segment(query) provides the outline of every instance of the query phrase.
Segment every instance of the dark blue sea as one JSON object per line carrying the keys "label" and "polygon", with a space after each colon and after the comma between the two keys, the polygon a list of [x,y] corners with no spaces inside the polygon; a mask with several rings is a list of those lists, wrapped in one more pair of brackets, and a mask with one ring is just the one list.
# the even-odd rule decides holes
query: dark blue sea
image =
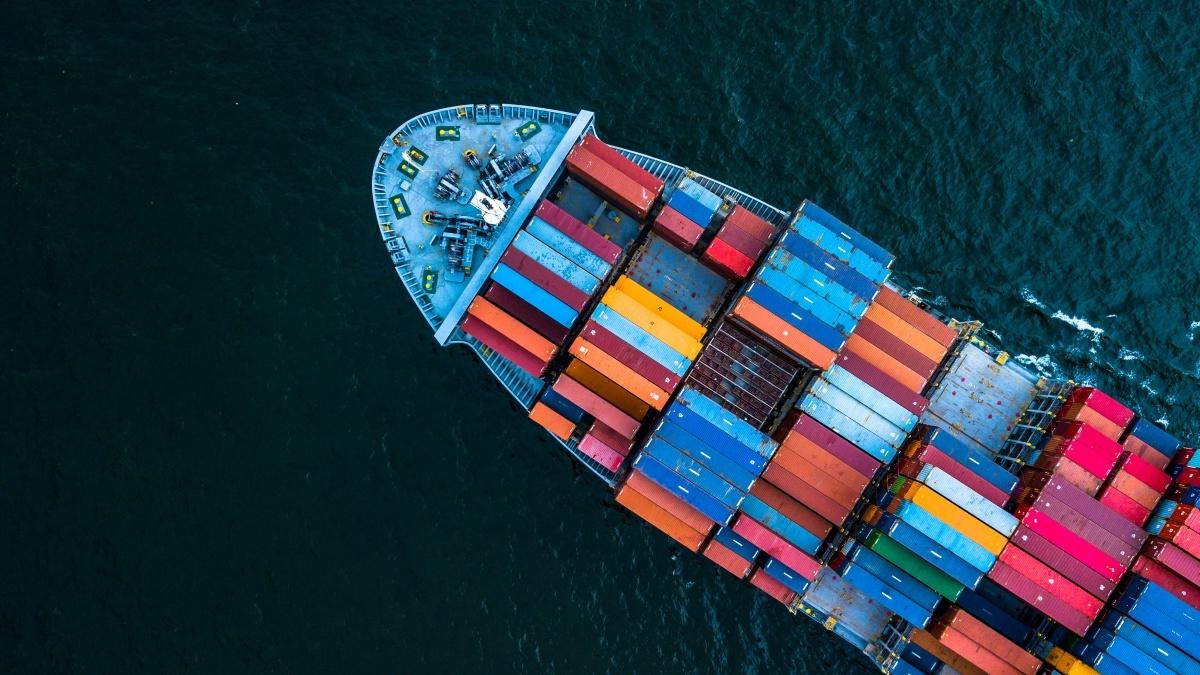
{"label": "dark blue sea", "polygon": [[502,101],[595,111],[602,137],[707,173],[786,209],[810,197],[897,253],[896,275],[956,318],[985,320],[988,338],[1046,374],[1100,385],[1185,437],[1200,437],[1200,11],[1186,2],[718,3],[594,2],[88,3],[9,1],[0,28],[0,125],[3,300],[0,304],[0,537],[0,671],[18,673],[870,672],[851,648],[637,521],[514,407],[466,350],[438,348],[391,268],[374,224],[369,173],[380,141],[406,118],[448,104]]}

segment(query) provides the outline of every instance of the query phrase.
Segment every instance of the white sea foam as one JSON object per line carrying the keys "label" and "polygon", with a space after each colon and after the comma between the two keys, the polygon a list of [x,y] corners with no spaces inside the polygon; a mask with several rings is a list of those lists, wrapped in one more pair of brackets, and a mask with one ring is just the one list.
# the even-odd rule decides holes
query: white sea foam
{"label": "white sea foam", "polygon": [[1017,354],[1012,357],[1018,362],[1037,371],[1040,375],[1044,375],[1048,377],[1057,377],[1061,372],[1060,366],[1048,355],[1043,355],[1039,356],[1027,354]]}
{"label": "white sea foam", "polygon": [[1097,337],[1104,334],[1104,330],[1090,323],[1084,318],[1071,316],[1060,311],[1056,311],[1052,314],[1052,318],[1062,321],[1071,325],[1080,331],[1092,332]]}
{"label": "white sea foam", "polygon": [[1158,390],[1151,386],[1149,377],[1138,384],[1140,388],[1141,388],[1150,394],[1156,396],[1159,394]]}
{"label": "white sea foam", "polygon": [[1118,358],[1123,361],[1135,361],[1143,359],[1143,355],[1138,351],[1122,347],[1119,350]]}
{"label": "white sea foam", "polygon": [[1161,417],[1157,419],[1156,418],[1155,423],[1165,429],[1169,428],[1169,420],[1165,417]]}
{"label": "white sea foam", "polygon": [[1020,294],[1023,300],[1028,303],[1042,309],[1046,309],[1045,304],[1040,301],[1029,289],[1022,287],[1020,290]]}
{"label": "white sea foam", "polygon": [[1194,341],[1196,336],[1197,331],[1200,330],[1200,321],[1192,321],[1189,327],[1188,336],[1189,341]]}

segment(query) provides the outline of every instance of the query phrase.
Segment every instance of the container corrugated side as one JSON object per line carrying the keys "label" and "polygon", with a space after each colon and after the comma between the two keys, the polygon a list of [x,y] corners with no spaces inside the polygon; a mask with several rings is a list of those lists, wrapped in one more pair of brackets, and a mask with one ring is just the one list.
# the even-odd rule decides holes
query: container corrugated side
{"label": "container corrugated side", "polygon": [[843,567],[842,577],[870,599],[880,604],[916,626],[922,628],[930,621],[930,611],[922,607],[903,594],[875,576],[859,565],[851,563]]}
{"label": "container corrugated side", "polygon": [[602,296],[602,303],[627,319],[687,358],[694,360],[701,348],[700,342],[669,322],[661,319],[656,312],[644,306],[636,300],[618,289],[611,287]]}
{"label": "container corrugated side", "polygon": [[1015,644],[1025,644],[1032,632],[1030,627],[1022,623],[1003,609],[981,594],[966,588],[958,597],[957,604],[970,615],[996,631]]}
{"label": "container corrugated side", "polygon": [[634,469],[641,473],[677,497],[720,525],[727,525],[735,510],[703,490],[697,485],[643,452],[637,456],[633,464]]}
{"label": "container corrugated side", "polygon": [[849,335],[857,324],[858,319],[800,282],[773,267],[765,266],[756,275],[757,282],[771,287],[812,314],[821,321],[835,328],[843,335]]}
{"label": "container corrugated side", "polygon": [[1016,545],[1059,572],[1091,594],[1102,600],[1109,598],[1116,587],[1115,583],[1105,576],[1094,570],[1045,538],[1022,525],[1018,527],[1010,539],[1010,545]]}
{"label": "container corrugated side", "polygon": [[[939,620],[939,624],[958,631],[1001,659],[1007,664],[1020,672],[1032,675],[1041,667],[1041,660],[1023,649],[960,607],[953,607]],[[939,633],[939,629],[934,629],[935,636]]]}
{"label": "container corrugated side", "polygon": [[552,389],[543,389],[538,401],[548,406],[556,412],[569,420],[574,424],[578,424],[582,422],[586,414],[583,410],[573,403],[563,397]]}
{"label": "container corrugated side", "polygon": [[768,574],[764,573],[761,568],[754,571],[749,579],[751,584],[771,597],[788,606],[794,599],[796,595],[793,591]]}
{"label": "container corrugated side", "polygon": [[767,528],[773,533],[804,553],[810,556],[815,554],[823,539],[794,522],[766,503],[751,494],[743,501],[741,508],[744,513]]}
{"label": "container corrugated side", "polygon": [[922,469],[918,479],[958,506],[1006,537],[1010,536],[1018,525],[1018,519],[981,495],[946,472],[934,466],[928,465]]}
{"label": "container corrugated side", "polygon": [[1082,515],[1132,546],[1139,546],[1147,539],[1147,534],[1137,526],[1130,523],[1091,497],[1056,476],[1051,476],[1045,485],[1040,495],[1052,495],[1059,500]]}
{"label": "container corrugated side", "polygon": [[938,367],[938,362],[923,354],[886,328],[872,320],[872,310],[869,309],[867,313],[855,328],[854,336],[860,337],[868,341],[898,361],[905,367],[927,380],[931,377]]}
{"label": "container corrugated side", "polygon": [[1135,576],[1131,578],[1126,589],[1113,605],[1115,609],[1126,614],[1150,628],[1173,644],[1178,647],[1189,647],[1200,643],[1200,612],[1175,596],[1168,590],[1144,578]]}
{"label": "container corrugated side", "polygon": [[870,549],[904,571],[942,597],[955,603],[964,588],[963,584],[880,531],[875,530],[868,537],[866,543]]}
{"label": "container corrugated side", "polygon": [[550,316],[508,289],[494,279],[483,296],[488,300],[524,323],[552,342],[560,344],[565,340],[568,334],[567,328]]}
{"label": "container corrugated side", "polygon": [[813,580],[823,567],[819,562],[744,513],[738,515],[730,528],[772,558],[777,560],[809,581]]}
{"label": "container corrugated side", "polygon": [[1145,418],[1138,418],[1129,431],[1129,435],[1135,437],[1155,449],[1162,454],[1172,458],[1182,445],[1181,441]]}
{"label": "container corrugated side", "polygon": [[1074,532],[1034,509],[1030,509],[1022,519],[1022,524],[1103,576],[1111,582],[1117,582],[1124,568],[1119,562]]}
{"label": "container corrugated side", "polygon": [[741,229],[732,225],[726,220],[718,231],[716,239],[724,242],[750,260],[756,260],[766,246],[764,241]]}
{"label": "container corrugated side", "polygon": [[647,189],[618,169],[609,164],[581,146],[577,146],[565,157],[568,170],[591,188],[599,192],[602,196],[622,210],[629,213],[639,220],[644,220],[659,193]]}
{"label": "container corrugated side", "polygon": [[527,225],[526,231],[536,237],[565,258],[598,280],[602,280],[606,278],[612,266],[605,260],[582,244],[578,242],[540,218],[535,215]]}
{"label": "container corrugated side", "polygon": [[909,368],[882,349],[869,341],[861,335],[851,334],[847,339],[842,353],[855,354],[898,382],[912,392],[920,392],[924,389],[928,379]]}
{"label": "container corrugated side", "polygon": [[593,134],[589,133],[583,136],[581,146],[655,195],[661,193],[664,187],[664,182],[645,169],[641,167],[601,140]]}
{"label": "container corrugated side", "polygon": [[636,420],[644,420],[649,410],[649,406],[633,394],[578,359],[572,359],[562,373],[583,385],[603,399],[614,405],[623,412]]}
{"label": "container corrugated side", "polygon": [[872,411],[885,419],[906,435],[916,426],[918,419],[917,415],[901,406],[858,377],[836,365],[821,375],[821,379],[846,393]]}
{"label": "container corrugated side", "polygon": [[563,301],[506,265],[500,262],[494,271],[492,277],[494,282],[500,284],[517,296],[535,307],[553,319],[565,328],[569,328],[574,322],[578,314],[578,310]]}
{"label": "container corrugated side", "polygon": [[926,630],[919,629],[910,633],[910,640],[933,655],[953,670],[964,675],[988,675],[983,669],[942,644]]}
{"label": "container corrugated side", "polygon": [[929,400],[917,392],[911,390],[900,382],[859,355],[845,351],[838,355],[836,367],[845,370],[886,396],[906,410],[916,415],[923,413],[929,407]]}
{"label": "container corrugated side", "polygon": [[840,501],[852,504],[861,496],[868,483],[868,478],[822,448],[793,432],[788,434],[772,461],[779,464],[797,476],[804,478]]}
{"label": "container corrugated side", "polygon": [[768,559],[766,563],[762,566],[762,571],[794,592],[800,594],[806,590],[811,582],[798,572],[789,568],[777,559]]}
{"label": "container corrugated side", "polygon": [[999,555],[1008,539],[980,520],[927,486],[917,483],[909,482],[898,494],[924,509],[941,521],[981,546],[990,553]]}
{"label": "container corrugated side", "polygon": [[1106,417],[1098,411],[1081,404],[1065,404],[1060,410],[1056,418],[1062,421],[1085,423],[1095,428],[1103,435],[1113,441],[1118,441],[1124,432],[1124,428]]}
{"label": "container corrugated side", "polygon": [[1070,581],[1067,577],[1018,547],[1010,543],[1000,555],[999,560],[1038,585],[1046,592],[1058,598],[1089,619],[1095,619],[1103,606],[1103,602],[1079,586]]}
{"label": "container corrugated side", "polygon": [[581,439],[578,444],[579,451],[595,460],[611,472],[617,472],[626,457],[616,449],[606,444],[596,436],[588,434]]}
{"label": "container corrugated side", "polygon": [[702,325],[665,300],[627,276],[621,275],[613,285],[618,289],[644,306],[657,314],[693,339],[700,340],[705,336],[707,329]]}
{"label": "container corrugated side", "polygon": [[806,414],[799,413],[789,427],[791,432],[834,456],[868,479],[874,476],[880,466],[880,461],[869,455],[834,431]]}
{"label": "container corrugated side", "polygon": [[754,259],[738,250],[727,242],[719,238],[713,240],[704,251],[701,260],[724,277],[734,280],[742,280],[748,275],[754,264]]}
{"label": "container corrugated side", "polygon": [[673,391],[679,384],[681,377],[638,348],[624,340],[592,319],[588,319],[580,333],[582,337],[637,372],[641,373],[646,379],[668,392]]}
{"label": "container corrugated side", "polygon": [[1105,618],[1103,625],[1116,635],[1124,638],[1140,650],[1159,663],[1177,673],[1200,673],[1200,662],[1178,647],[1158,635],[1148,628],[1120,613],[1112,612]]}
{"label": "container corrugated side", "polygon": [[712,218],[714,211],[683,191],[675,190],[667,200],[667,204],[686,218],[694,222],[702,228],[707,228]]}
{"label": "container corrugated side", "polygon": [[553,390],[585,411],[593,417],[624,436],[632,438],[640,426],[640,422],[582,384],[563,373],[553,385]]}
{"label": "container corrugated side", "polygon": [[935,466],[949,474],[997,506],[1004,506],[1009,499],[1009,495],[1001,490],[981,476],[932,445],[918,441],[905,449],[905,454],[928,466]]}
{"label": "container corrugated side", "polygon": [[765,467],[768,460],[756,451],[749,448],[701,415],[675,401],[668,409],[665,418],[676,424],[708,445],[736,463],[748,473],[757,477]]}
{"label": "container corrugated side", "polygon": [[839,526],[849,514],[854,504],[845,505],[803,479],[793,474],[773,460],[765,469],[762,478],[781,490],[831,523]]}
{"label": "container corrugated side", "polygon": [[925,357],[936,363],[940,363],[948,351],[948,347],[925,334],[914,326],[885,307],[882,303],[877,302],[872,304],[863,318],[870,320],[911,347]]}
{"label": "container corrugated side", "polygon": [[1097,495],[1099,501],[1113,510],[1132,523],[1142,526],[1150,515],[1150,510],[1113,486],[1109,485],[1101,488]]}
{"label": "container corrugated side", "polygon": [[1179,575],[1184,579],[1193,582],[1200,581],[1200,561],[1183,550],[1173,543],[1153,536],[1147,543],[1142,554],[1161,564]]}
{"label": "container corrugated side", "polygon": [[762,270],[772,270],[782,274],[826,300],[845,313],[856,321],[867,311],[875,287],[868,282],[864,289],[870,294],[865,298],[843,285],[828,273],[837,269],[831,262],[828,268],[818,269],[811,260],[803,260],[784,248],[776,247],[766,256]]}
{"label": "container corrugated side", "polygon": [[735,438],[746,447],[751,449],[768,460],[776,451],[779,444],[753,426],[737,417],[706,396],[693,389],[685,388],[679,394],[677,399],[680,404],[696,412],[725,433]]}
{"label": "container corrugated side", "polygon": [[675,246],[686,252],[690,252],[697,244],[704,232],[704,228],[687,218],[670,206],[664,206],[655,219],[653,225],[654,232]]}
{"label": "container corrugated side", "polygon": [[814,203],[806,199],[802,204],[800,212],[804,215],[813,220],[873,258],[881,265],[888,269],[894,261],[895,256],[874,241],[852,228],[842,221]]}
{"label": "container corrugated side", "polygon": [[611,265],[616,263],[622,252],[622,248],[571,215],[552,202],[543,199],[539,204],[535,212],[537,216],[585,247]]}
{"label": "container corrugated side", "polygon": [[955,554],[949,549],[934,541],[917,529],[891,514],[884,514],[879,523],[879,529],[900,544],[963,585],[971,589],[976,588],[983,575],[981,571]]}
{"label": "container corrugated side", "polygon": [[826,275],[840,285],[864,300],[872,300],[878,292],[879,284],[806,238],[793,231],[788,231],[783,234],[778,241],[777,245],[799,260],[804,262]]}
{"label": "container corrugated side", "polygon": [[744,295],[736,303],[730,313],[746,326],[778,344],[783,348],[799,357],[806,362],[820,369],[828,368],[836,358],[835,352],[826,347]]}
{"label": "container corrugated side", "polygon": [[655,361],[671,372],[682,377],[691,364],[691,360],[672,348],[664,342],[650,334],[609,307],[599,303],[591,316],[591,320],[612,333],[620,339]]}
{"label": "container corrugated side", "polygon": [[802,214],[800,218],[792,225],[792,231],[811,241],[838,259],[844,262],[877,284],[883,283],[889,276],[889,269],[879,261],[820,223]]}
{"label": "container corrugated side", "polygon": [[700,532],[627,483],[616,494],[616,501],[691,551],[697,552],[707,536],[707,530]]}
{"label": "container corrugated side", "polygon": [[752,564],[736,554],[726,546],[715,539],[711,539],[702,551],[704,556],[737,578],[743,580],[752,568]]}
{"label": "container corrugated side", "polygon": [[744,491],[748,489],[758,475],[748,471],[736,462],[698,438],[668,418],[664,418],[655,432],[653,438],[669,444],[701,463],[719,475],[728,482]]}
{"label": "container corrugated side", "polygon": [[936,608],[942,597],[935,590],[903,568],[876,551],[861,543],[855,543],[846,554],[843,567],[847,564],[853,564],[861,567],[873,576],[907,597],[923,609],[931,612]]}
{"label": "container corrugated side", "polygon": [[800,406],[807,415],[846,439],[872,457],[882,462],[890,462],[898,452],[892,443],[881,438],[826,402],[812,395],[806,395],[800,402]]}
{"label": "container corrugated side", "polygon": [[460,325],[463,331],[505,358],[521,369],[535,377],[540,377],[546,366],[546,362],[533,355],[491,326],[473,316],[467,315]]}
{"label": "container corrugated side", "polygon": [[1118,467],[1134,476],[1160,494],[1164,493],[1170,485],[1171,479],[1167,473],[1147,462],[1139,456],[1124,451],[1118,462]]}
{"label": "container corrugated side", "polygon": [[876,302],[894,314],[936,341],[948,350],[957,338],[957,331],[902,296],[893,289],[883,286],[876,297]]}
{"label": "container corrugated side", "polygon": [[922,439],[953,458],[957,461],[986,479],[1006,494],[1011,495],[1017,484],[1019,478],[997,464],[989,457],[971,448],[945,430],[934,427],[926,431]]}
{"label": "container corrugated side", "polygon": [[582,338],[576,338],[569,351],[575,356],[655,409],[661,410],[668,398],[668,393],[596,346]]}
{"label": "container corrugated side", "polygon": [[547,405],[541,402],[536,402],[529,413],[529,418],[534,421],[561,440],[567,440],[572,434],[576,424],[560,414]]}
{"label": "container corrugated side", "polygon": [[744,497],[745,492],[727,482],[717,474],[672,446],[660,440],[652,438],[642,451],[648,455],[732,509],[736,509]]}
{"label": "container corrugated side", "polygon": [[544,338],[531,328],[522,323],[483,297],[476,297],[468,307],[468,313],[487,324],[542,361],[548,361],[557,350],[557,346]]}
{"label": "container corrugated side", "polygon": [[990,570],[996,559],[996,555],[943,522],[920,506],[905,500],[896,500],[889,507],[889,511],[939,544],[943,546],[982,572]]}
{"label": "container corrugated side", "polygon": [[752,300],[799,331],[812,338],[826,348],[835,352],[843,346],[845,338],[837,329],[820,320],[773,288],[758,282],[753,282],[746,288],[746,297]]}

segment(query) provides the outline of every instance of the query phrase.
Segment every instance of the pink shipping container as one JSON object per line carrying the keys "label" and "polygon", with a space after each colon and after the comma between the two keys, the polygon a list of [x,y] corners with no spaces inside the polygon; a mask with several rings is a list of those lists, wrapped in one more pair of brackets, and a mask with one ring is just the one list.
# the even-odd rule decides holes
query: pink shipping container
{"label": "pink shipping container", "polygon": [[1141,542],[1128,542],[1107,530],[1092,519],[1066,504],[1053,493],[1043,491],[1031,507],[1078,535],[1126,567],[1130,564],[1137,553]]}
{"label": "pink shipping container", "polygon": [[1196,487],[1200,486],[1200,469],[1194,468],[1185,468],[1176,478],[1176,483],[1190,487]]}
{"label": "pink shipping container", "polygon": [[678,212],[668,206],[664,206],[657,216],[653,224],[653,231],[682,250],[689,252],[694,248],[704,231],[702,227],[688,219]]}
{"label": "pink shipping container", "polygon": [[812,581],[821,569],[820,563],[810,556],[790,544],[761,524],[744,514],[739,514],[733,523],[731,529],[757,547],[806,579]]}
{"label": "pink shipping container", "polygon": [[758,569],[751,575],[749,580],[752,585],[761,590],[771,597],[788,606],[794,599],[796,594],[781,583],[772,578],[760,569]]}
{"label": "pink shipping container", "polygon": [[1151,539],[1147,544],[1144,550],[1144,555],[1173,571],[1184,579],[1194,582],[1200,579],[1200,561],[1193,557],[1173,543],[1156,537]]}
{"label": "pink shipping container", "polygon": [[987,576],[1001,586],[1079,636],[1084,636],[1093,621],[1076,610],[1061,599],[1048,593],[1040,586],[1003,562],[997,562]]}
{"label": "pink shipping container", "polygon": [[1096,476],[1072,461],[1068,458],[1048,453],[1044,453],[1038,457],[1033,466],[1044,470],[1053,475],[1061,478],[1089,496],[1094,496],[1099,490],[1103,479]]}
{"label": "pink shipping container", "polygon": [[567,375],[561,375],[552,387],[554,391],[581,408],[586,412],[618,433],[628,438],[632,438],[640,426],[640,422],[627,414],[597,394]]}
{"label": "pink shipping container", "polygon": [[1194,558],[1200,558],[1200,533],[1184,525],[1176,523],[1167,523],[1163,528],[1159,536],[1164,539],[1171,542]]}
{"label": "pink shipping container", "polygon": [[1159,469],[1164,469],[1170,461],[1170,458],[1134,436],[1129,436],[1124,441],[1122,445],[1123,449],[1131,452],[1144,460]]}
{"label": "pink shipping container", "polygon": [[800,414],[791,425],[791,430],[811,441],[818,446],[824,449],[868,478],[873,477],[881,463],[854,445],[806,414]]}
{"label": "pink shipping container", "polygon": [[1145,556],[1141,556],[1135,562],[1131,570],[1134,573],[1162,586],[1180,599],[1186,602],[1194,608],[1200,611],[1200,591],[1195,584],[1181,577],[1166,567]]}
{"label": "pink shipping container", "polygon": [[1128,427],[1134,416],[1134,412],[1110,396],[1094,387],[1078,387],[1068,396],[1065,407],[1077,404],[1081,404],[1093,409],[1100,413],[1123,428]]}
{"label": "pink shipping container", "polygon": [[[1122,456],[1118,463],[1118,468],[1137,477],[1141,481],[1150,487],[1156,492],[1162,494],[1169,487],[1171,480],[1169,475],[1165,472],[1146,461],[1139,456],[1128,452],[1123,452]],[[1177,455],[1176,462],[1185,463],[1187,459],[1179,460]]]}
{"label": "pink shipping container", "polygon": [[1126,471],[1118,470],[1110,478],[1106,486],[1118,490],[1145,508],[1152,510],[1157,504],[1162,494]]}
{"label": "pink shipping container", "polygon": [[913,456],[916,460],[938,467],[996,505],[1003,507],[1010,497],[1002,490],[936,448],[926,444]]}
{"label": "pink shipping container", "polygon": [[1028,528],[1022,524],[1013,534],[1010,541],[1054,569],[1058,571],[1092,595],[1105,601],[1116,588],[1116,584]]}
{"label": "pink shipping container", "polygon": [[584,436],[577,445],[580,452],[590,457],[610,471],[616,472],[624,460],[624,456],[595,437],[589,434]]}
{"label": "pink shipping container", "polygon": [[1029,509],[1022,519],[1022,523],[1030,529],[1106,578],[1112,583],[1119,580],[1124,568],[1120,563],[1075,533],[1035,509]]}
{"label": "pink shipping container", "polygon": [[1148,536],[1146,532],[1122,519],[1115,512],[1100,504],[1094,499],[1057,477],[1052,477],[1044,484],[1044,490],[1092,521],[1104,527],[1107,531],[1136,546],[1140,546]]}
{"label": "pink shipping container", "polygon": [[1194,530],[1200,531],[1200,509],[1194,506],[1181,504],[1175,508],[1169,519],[1172,522],[1183,524]]}
{"label": "pink shipping container", "polygon": [[628,456],[629,452],[632,447],[632,440],[627,438],[601,422],[597,420],[593,422],[587,434],[596,437],[596,439],[608,447],[615,450],[624,456]]}
{"label": "pink shipping container", "polygon": [[1045,591],[1062,600],[1086,617],[1094,620],[1103,607],[1103,602],[1047,565],[1011,543],[1001,553],[999,560],[1038,585]]}
{"label": "pink shipping container", "polygon": [[714,239],[702,255],[702,260],[711,268],[726,277],[735,280],[740,280],[745,278],[754,264],[754,260],[736,249],[728,243],[720,239]]}
{"label": "pink shipping container", "polygon": [[1111,485],[1102,489],[1099,494],[1099,501],[1110,508],[1135,525],[1142,527],[1150,516],[1151,510],[1143,506]]}

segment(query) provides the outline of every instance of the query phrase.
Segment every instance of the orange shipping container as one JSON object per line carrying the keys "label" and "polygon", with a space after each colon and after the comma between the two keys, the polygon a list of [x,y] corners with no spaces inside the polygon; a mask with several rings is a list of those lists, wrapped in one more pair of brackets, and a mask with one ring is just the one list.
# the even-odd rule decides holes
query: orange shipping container
{"label": "orange shipping container", "polygon": [[639,284],[629,277],[622,275],[618,279],[614,286],[644,306],[659,314],[662,318],[681,330],[690,337],[696,340],[701,340],[706,332],[705,327],[688,316],[681,311]]}
{"label": "orange shipping container", "polygon": [[701,343],[664,318],[657,312],[642,304],[616,287],[611,287],[602,296],[602,302],[616,312],[687,358],[694,360],[701,348]]}
{"label": "orange shipping container", "polygon": [[974,640],[952,627],[936,626],[933,633],[941,644],[970,662],[981,667],[990,675],[1020,675],[1021,671],[994,654]]}
{"label": "orange shipping container", "polygon": [[817,537],[823,540],[832,530],[832,525],[813,511],[782,491],[778,488],[765,481],[755,481],[751,487],[750,493]]}
{"label": "orange shipping container", "polygon": [[634,489],[678,519],[685,523],[689,528],[707,533],[715,522],[690,505],[637,470],[633,470],[628,476],[626,485]]}
{"label": "orange shipping container", "polygon": [[1031,675],[1037,671],[1041,664],[1039,659],[1005,637],[960,607],[954,605],[939,622],[950,626],[967,636],[1020,671]]}
{"label": "orange shipping container", "polygon": [[872,321],[934,362],[939,363],[947,352],[947,347],[920,331],[911,324],[902,319],[879,303],[875,303],[869,307],[864,317]]}
{"label": "orange shipping container", "polygon": [[909,481],[901,490],[899,495],[923,508],[936,518],[981,546],[993,554],[1000,554],[1008,539],[969,513],[925,485]]}
{"label": "orange shipping container", "polygon": [[1065,409],[1060,414],[1060,418],[1065,421],[1077,421],[1085,423],[1092,427],[1111,440],[1118,441],[1125,430],[1123,426],[1109,419],[1099,412],[1082,404],[1077,404]]}
{"label": "orange shipping container", "polygon": [[639,421],[624,413],[618,408],[570,377],[564,374],[560,376],[553,386],[553,390],[579,407],[594,418],[626,437],[631,438],[637,431],[640,425]]}
{"label": "orange shipping container", "polygon": [[660,410],[665,406],[668,396],[666,392],[601,350],[591,343],[578,337],[571,346],[571,353],[603,375],[632,393],[655,409]]}
{"label": "orange shipping container", "polygon": [[828,369],[836,359],[836,354],[796,328],[773,314],[749,298],[743,296],[736,304],[731,313],[736,317],[820,369]]}
{"label": "orange shipping container", "polygon": [[[819,465],[786,446],[780,446],[770,464],[779,466],[842,505],[852,506],[861,494],[862,489],[847,485],[828,473]],[[848,473],[865,481],[867,478],[848,468]]]}
{"label": "orange shipping container", "polygon": [[697,552],[707,536],[707,532],[698,532],[632,488],[627,484],[616,495],[616,501],[679,543],[692,552]]}
{"label": "orange shipping container", "polygon": [[910,636],[911,642],[931,653],[939,660],[964,675],[988,675],[983,669],[964,658],[941,643],[928,632],[922,629],[917,629]]}
{"label": "orange shipping container", "polygon": [[575,428],[575,424],[541,402],[537,402],[530,411],[529,418],[533,420],[560,439],[565,441],[570,438]]}
{"label": "orange shipping container", "polygon": [[469,313],[493,328],[536,357],[545,361],[549,361],[555,352],[555,345],[530,328],[483,297],[478,295],[467,309]]}
{"label": "orange shipping container", "polygon": [[927,381],[924,377],[913,371],[894,358],[859,335],[852,334],[847,339],[846,344],[843,349],[859,356],[915,393],[920,393],[924,388]]}
{"label": "orange shipping container", "polygon": [[770,462],[761,477],[834,525],[840,526],[850,511],[852,506],[847,506],[840,503],[800,478],[796,476],[775,462]]}
{"label": "orange shipping container", "polygon": [[709,541],[703,552],[704,556],[735,576],[740,579],[744,578],[750,569],[751,563],[714,539]]}
{"label": "orange shipping container", "polygon": [[893,290],[885,286],[881,286],[874,302],[881,305],[903,320],[910,324],[948,349],[957,337],[957,331],[943,323],[931,314],[920,308]]}
{"label": "orange shipping container", "polygon": [[1147,509],[1153,510],[1157,505],[1161,495],[1152,488],[1131,474],[1119,470],[1109,483],[1110,487],[1119,491]]}
{"label": "orange shipping container", "polygon": [[839,482],[859,493],[863,491],[869,481],[869,477],[862,474],[853,467],[798,433],[790,431],[785,438],[774,459],[778,460],[781,456],[790,455],[797,455],[806,459]]}
{"label": "orange shipping container", "polygon": [[572,359],[564,372],[632,417],[639,420],[644,419],[649,410],[649,406],[630,392],[578,359]]}

